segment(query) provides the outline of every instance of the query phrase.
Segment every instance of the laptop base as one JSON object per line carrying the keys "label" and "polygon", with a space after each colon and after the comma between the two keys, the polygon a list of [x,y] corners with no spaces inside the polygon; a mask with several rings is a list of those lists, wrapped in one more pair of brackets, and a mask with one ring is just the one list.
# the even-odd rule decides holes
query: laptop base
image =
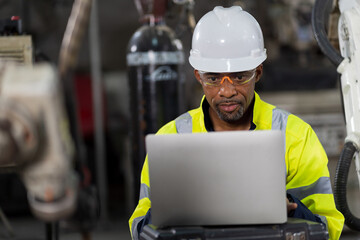
{"label": "laptop base", "polygon": [[329,238],[328,232],[323,224],[318,223],[301,219],[289,218],[286,224],[266,225],[253,225],[231,226],[208,226],[176,227],[171,227],[159,229],[153,225],[148,225],[144,227],[143,231],[140,235],[140,239],[143,240],[191,240],[197,239],[198,240],[224,239],[239,240],[249,239],[264,240],[277,240],[281,239],[288,240],[286,239],[301,240],[305,239],[314,240],[324,240]]}

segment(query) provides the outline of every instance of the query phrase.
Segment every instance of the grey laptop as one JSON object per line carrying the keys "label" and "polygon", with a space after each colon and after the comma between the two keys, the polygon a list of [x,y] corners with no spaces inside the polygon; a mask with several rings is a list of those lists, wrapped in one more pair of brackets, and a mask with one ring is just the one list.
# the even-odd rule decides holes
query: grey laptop
{"label": "grey laptop", "polygon": [[150,185],[150,196],[152,204],[152,223],[157,226],[170,226],[219,225],[266,224],[274,224],[283,223],[287,221],[285,180],[286,170],[284,158],[284,140],[281,131],[233,131],[231,132],[219,132],[188,134],[150,135],[146,136],[146,146],[148,154]]}

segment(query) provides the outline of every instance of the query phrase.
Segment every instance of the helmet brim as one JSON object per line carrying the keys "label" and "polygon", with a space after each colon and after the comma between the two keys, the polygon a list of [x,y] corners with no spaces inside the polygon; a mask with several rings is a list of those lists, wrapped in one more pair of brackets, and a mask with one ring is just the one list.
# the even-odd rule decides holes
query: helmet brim
{"label": "helmet brim", "polygon": [[228,72],[237,72],[248,71],[254,69],[258,66],[263,62],[264,62],[267,57],[265,50],[262,55],[256,58],[252,57],[233,59],[218,59],[204,58],[200,58],[192,56],[189,57],[189,62],[191,66],[195,69],[202,71],[209,72],[221,73]]}

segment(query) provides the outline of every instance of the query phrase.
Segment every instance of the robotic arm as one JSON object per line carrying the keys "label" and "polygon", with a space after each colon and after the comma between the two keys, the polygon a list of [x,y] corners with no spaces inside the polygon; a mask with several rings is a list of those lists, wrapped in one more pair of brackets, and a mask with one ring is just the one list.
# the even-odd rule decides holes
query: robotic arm
{"label": "robotic arm", "polygon": [[354,159],[359,182],[360,182],[360,164],[359,160],[360,140],[360,87],[359,83],[360,71],[360,28],[357,26],[360,20],[360,1],[340,1],[341,16],[339,20],[339,42],[341,54],[344,58],[337,69],[341,76],[341,85],[346,124],[347,135],[343,151],[340,157],[335,178],[335,199],[338,209],[344,214],[346,224],[351,228],[355,230],[360,230],[360,219],[354,216],[348,207],[346,195],[346,188],[347,178],[351,162]]}
{"label": "robotic arm", "polygon": [[360,60],[360,28],[357,26],[360,21],[360,0],[339,0],[340,16],[338,26],[339,43],[341,55],[332,47],[326,36],[324,28],[325,16],[324,9],[334,1],[323,1],[317,0],[314,7],[312,19],[315,35],[320,47],[326,56],[331,60],[333,64],[337,66],[337,70],[341,75],[341,88],[343,99],[343,103],[345,115],[347,136],[345,140],[345,144],[338,162],[335,179],[334,193],[336,206],[343,214],[345,218],[345,222],[347,226],[355,230],[360,230],[360,219],[354,216],[351,212],[348,206],[347,201],[346,191],[348,174],[352,160],[355,159],[356,172],[360,183],[360,164],[359,160],[360,140]]}
{"label": "robotic arm", "polygon": [[63,100],[60,94],[60,86],[55,68],[47,64],[32,66],[23,66],[7,63],[1,63],[0,70],[0,171],[14,171],[18,173],[27,188],[29,205],[34,215],[40,219],[49,222],[63,219],[72,214],[76,205],[77,184],[78,180],[72,166],[73,152],[73,147],[67,124],[67,120],[63,105]]}
{"label": "robotic arm", "polygon": [[[92,0],[75,0],[60,50],[59,66],[55,67],[49,64],[22,65],[8,62],[0,62],[0,173],[4,171],[12,171],[17,173],[23,181],[28,194],[28,200],[32,213],[39,219],[47,222],[47,235],[51,238],[52,224],[65,219],[68,225],[80,231],[84,239],[88,239],[90,230],[95,226],[100,213],[97,191],[89,182],[79,185],[78,175],[76,175],[74,158],[77,157],[77,167],[81,166],[80,172],[86,167],[84,163],[79,163],[79,149],[75,157],[75,146],[79,148],[79,137],[76,131],[77,126],[71,82],[71,74],[75,66],[82,38],[88,24],[92,4]],[[71,135],[70,126],[73,130]]]}

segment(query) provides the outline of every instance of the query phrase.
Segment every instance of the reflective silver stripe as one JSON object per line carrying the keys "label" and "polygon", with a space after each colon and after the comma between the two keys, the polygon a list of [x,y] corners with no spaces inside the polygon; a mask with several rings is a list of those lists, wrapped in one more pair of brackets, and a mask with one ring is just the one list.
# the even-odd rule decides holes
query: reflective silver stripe
{"label": "reflective silver stripe", "polygon": [[142,183],[140,188],[140,192],[139,199],[140,200],[144,198],[150,198],[150,189],[146,184]]}
{"label": "reflective silver stripe", "polygon": [[[279,108],[275,108],[273,109],[272,118],[272,130],[281,130],[282,132],[283,137],[284,141],[284,153],[286,153],[286,129],[288,117],[291,114]],[[287,171],[285,167],[285,176],[287,176]],[[284,155],[284,159],[285,161],[285,157]]]}
{"label": "reflective silver stripe", "polygon": [[139,222],[143,220],[145,216],[142,216],[135,218],[133,221],[131,229],[132,233],[132,239],[135,240],[139,240],[139,235],[137,227],[139,223]]}
{"label": "reflective silver stripe", "polygon": [[288,192],[296,197],[301,200],[313,194],[332,194],[331,182],[329,177],[320,177],[317,181],[310,185],[297,188],[289,189],[287,190]]}
{"label": "reflective silver stripe", "polygon": [[186,112],[175,119],[175,123],[177,131],[177,133],[192,133],[192,119],[191,115],[187,112]]}
{"label": "reflective silver stripe", "polygon": [[326,217],[321,215],[315,214],[315,216],[319,217],[326,226],[326,230],[328,231],[328,223]]}
{"label": "reflective silver stripe", "polygon": [[272,117],[272,130],[280,130],[284,131],[286,130],[287,120],[290,113],[289,113],[284,110],[278,108],[274,108],[273,110]]}

